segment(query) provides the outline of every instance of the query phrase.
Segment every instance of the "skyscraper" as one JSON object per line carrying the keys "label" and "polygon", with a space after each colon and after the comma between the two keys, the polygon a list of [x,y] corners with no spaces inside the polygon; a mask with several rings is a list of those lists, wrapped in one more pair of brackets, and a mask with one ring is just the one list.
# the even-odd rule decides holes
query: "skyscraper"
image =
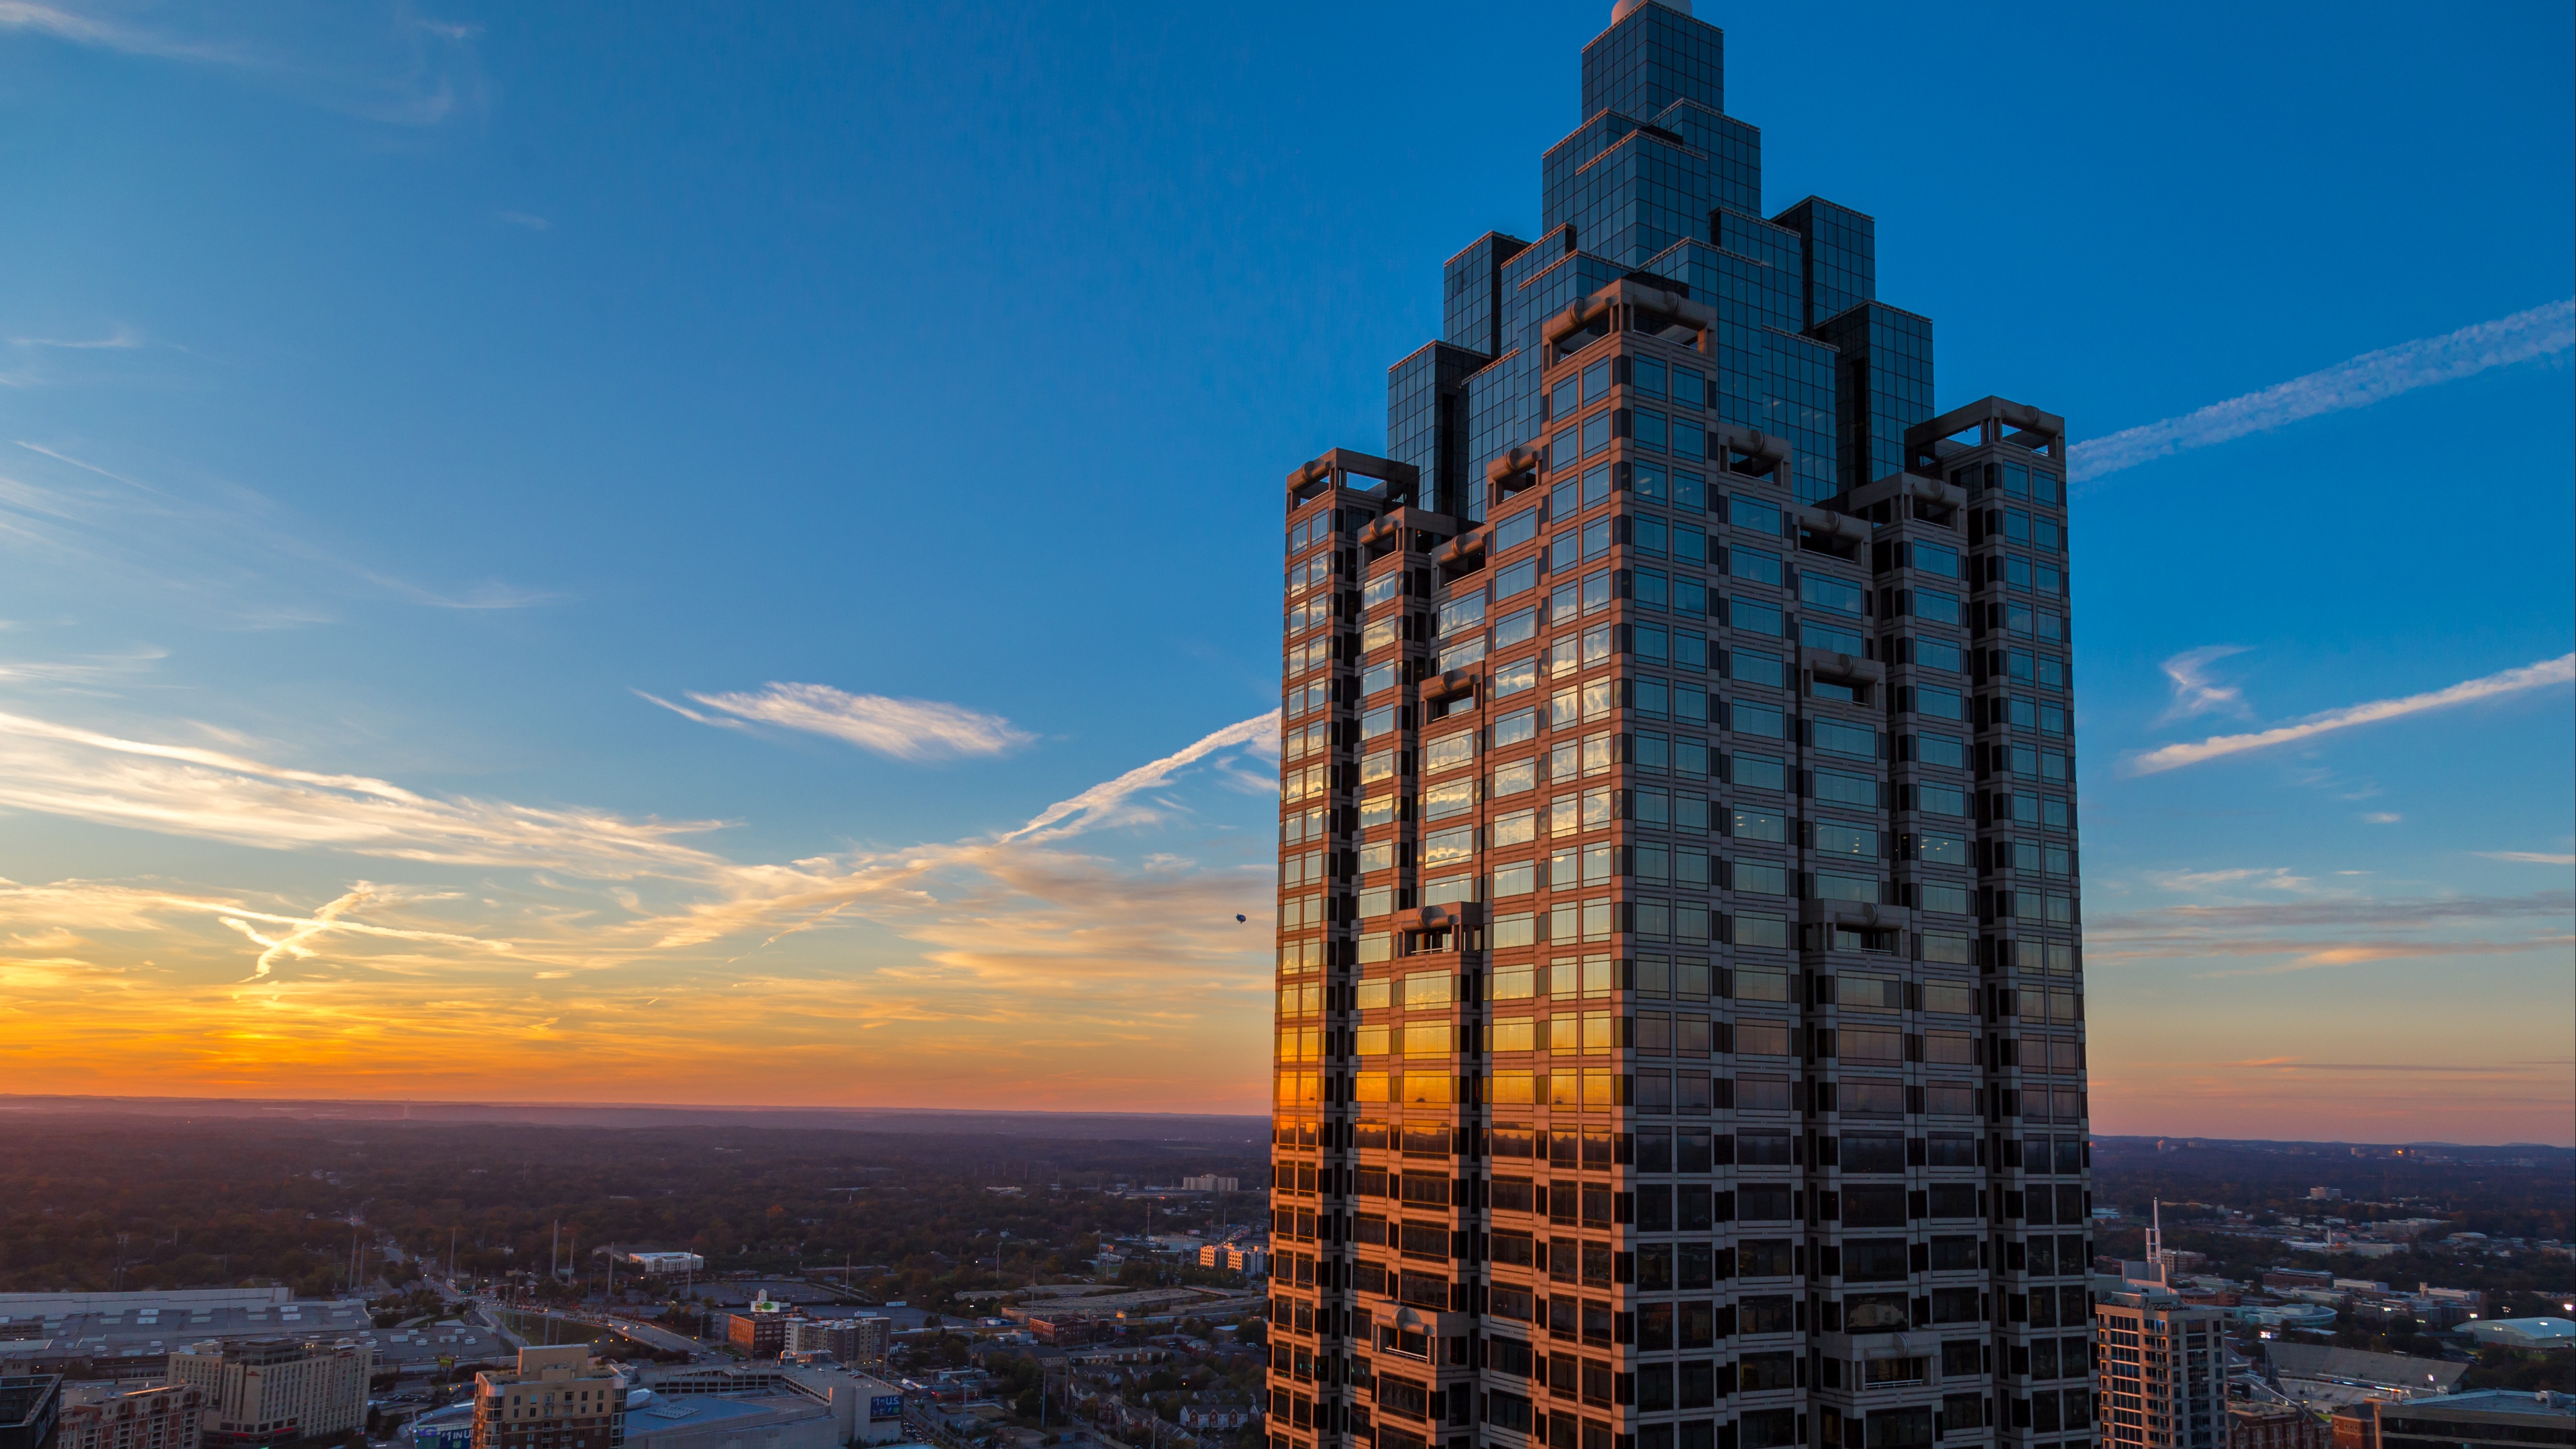
{"label": "skyscraper", "polygon": [[1993,397],[1933,416],[1930,321],[1876,300],[1872,218],[1814,197],[1762,219],[1759,131],[1722,113],[1722,34],[1680,5],[1625,0],[1582,56],[1582,123],[1544,157],[1540,239],[1484,235],[1446,265],[1444,336],[1391,368],[1388,458],[1335,449],[1288,474],[1269,1426],[1275,1449],[1901,1449],[1924,1444],[2070,1449],[2092,1444],[2089,1200],[2060,418]]}

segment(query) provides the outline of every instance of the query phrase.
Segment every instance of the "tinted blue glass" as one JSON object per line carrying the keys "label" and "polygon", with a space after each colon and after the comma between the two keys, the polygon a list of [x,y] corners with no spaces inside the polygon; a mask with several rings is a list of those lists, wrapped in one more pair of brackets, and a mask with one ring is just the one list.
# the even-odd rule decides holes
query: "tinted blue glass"
{"label": "tinted blue glass", "polygon": [[1757,498],[1736,494],[1728,496],[1728,521],[1732,527],[1772,537],[1781,536],[1781,512],[1776,506]]}
{"label": "tinted blue glass", "polygon": [[1612,490],[1613,470],[1608,464],[1589,469],[1583,476],[1583,494],[1582,507],[1588,509],[1607,500]]}

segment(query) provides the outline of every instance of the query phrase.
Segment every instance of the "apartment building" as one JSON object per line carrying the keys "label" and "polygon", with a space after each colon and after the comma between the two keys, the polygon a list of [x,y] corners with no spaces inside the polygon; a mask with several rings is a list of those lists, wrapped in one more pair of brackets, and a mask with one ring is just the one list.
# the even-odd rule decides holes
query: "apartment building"
{"label": "apartment building", "polygon": [[1203,1245],[1198,1260],[1200,1266],[1226,1269],[1256,1276],[1266,1273],[1269,1265],[1268,1251],[1260,1244],[1223,1243]]}
{"label": "apartment building", "polygon": [[251,1449],[288,1440],[344,1434],[363,1427],[375,1356],[371,1345],[345,1340],[269,1338],[202,1342],[168,1355],[168,1377],[171,1383],[195,1388],[201,1394],[200,1442],[209,1449]]}
{"label": "apartment building", "polygon": [[595,1358],[587,1344],[520,1348],[515,1372],[480,1371],[476,1374],[472,1449],[616,1449],[624,1440],[624,1394],[612,1367]]}
{"label": "apartment building", "polygon": [[2130,1282],[2123,1290],[2101,1293],[2093,1313],[2099,1368],[2099,1415],[2105,1449],[2228,1449],[2231,1424],[2226,1388],[2226,1312],[2220,1309],[2187,1304],[2160,1285]]}
{"label": "apartment building", "polygon": [[789,1318],[784,1325],[783,1351],[787,1353],[825,1353],[844,1366],[882,1361],[886,1354],[888,1320],[879,1317],[823,1318]]}
{"label": "apartment building", "polygon": [[188,1384],[157,1384],[131,1389],[115,1383],[76,1384],[66,1393],[51,1449],[199,1449],[204,1391]]}
{"label": "apartment building", "polygon": [[1872,219],[1813,197],[1763,219],[1758,130],[1723,113],[1721,33],[1678,4],[1623,0],[1582,56],[1582,124],[1543,158],[1544,230],[1536,243],[1488,233],[1447,264],[1445,336],[1390,369],[1389,457],[1337,448],[1288,473],[1268,1427],[1276,1449],[1789,1449],[2092,1445],[2088,1161],[2061,419],[1996,397],[1934,416],[1929,321],[1875,300]]}

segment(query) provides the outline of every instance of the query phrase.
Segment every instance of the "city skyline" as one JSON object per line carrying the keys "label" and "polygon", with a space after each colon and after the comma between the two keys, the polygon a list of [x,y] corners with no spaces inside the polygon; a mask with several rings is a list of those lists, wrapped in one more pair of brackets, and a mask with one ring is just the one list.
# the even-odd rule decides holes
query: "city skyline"
{"label": "city skyline", "polygon": [[[1537,232],[1526,166],[1573,104],[1571,59],[1528,71],[1532,112],[1411,160],[1382,151],[1400,65],[1373,53],[1334,67],[1321,97],[1250,95],[1247,70],[1360,35],[1403,53],[1430,22],[1332,13],[1311,34],[981,16],[759,35],[661,15],[617,41],[525,16],[264,30],[252,14],[28,6],[0,21],[0,98],[37,137],[0,160],[33,209],[9,227],[23,275],[0,299],[0,812],[0,1091],[1264,1111],[1269,1034],[1278,470],[1333,444],[1388,451],[1376,371],[1442,327],[1422,301],[1463,231]],[[2072,18],[1992,52],[2091,145],[2128,158],[2219,156],[2189,193],[2232,263],[2191,252],[1991,100],[1810,102],[1776,78],[1802,21],[1702,8],[1739,53],[1730,105],[1775,137],[1764,215],[1811,191],[1869,209],[1890,262],[1879,293],[1939,321],[1942,412],[1994,391],[2067,415],[2079,625],[2095,1127],[2107,1133],[2567,1142],[2570,919],[2566,81],[2539,69],[2484,83],[2499,34],[2566,23],[2540,11],[2337,36],[2338,58],[2258,98],[2229,59],[2186,63],[2208,111],[2167,139],[2121,129],[2166,38],[2077,87],[2039,61],[2104,48],[2116,22]],[[2346,221],[2384,203],[2351,156],[2405,145],[2508,213],[2465,268],[2386,264],[2386,244],[2244,208],[2259,193]],[[1888,78],[1966,44],[1889,14],[1861,52]],[[1527,12],[1529,53],[1570,57],[1607,16],[1589,5]],[[2003,156],[2051,177],[2058,204],[1992,224]],[[2413,538],[2430,517],[2479,540],[2469,568],[2428,570]],[[2404,56],[2421,111],[2402,132],[2361,94]],[[2060,326],[2003,328],[1961,276],[2013,287]],[[1159,579],[1135,543],[1196,530],[1213,538]],[[1867,138],[1902,109],[1924,154],[1886,159]],[[2432,468],[2416,453],[2433,436],[2474,440],[2473,461]],[[668,112],[615,89],[607,75],[653,75]],[[2333,143],[2279,124],[2280,107],[2332,121]],[[1419,172],[1423,194],[1387,211],[1370,199]],[[1191,595],[1182,610],[1143,612],[1166,579]]]}

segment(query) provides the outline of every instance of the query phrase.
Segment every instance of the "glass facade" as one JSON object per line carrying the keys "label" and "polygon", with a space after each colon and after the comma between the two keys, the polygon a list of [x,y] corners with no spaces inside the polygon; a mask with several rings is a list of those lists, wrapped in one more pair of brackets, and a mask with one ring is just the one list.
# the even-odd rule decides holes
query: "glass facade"
{"label": "glass facade", "polygon": [[1871,219],[1816,198],[1761,219],[1758,132],[1721,114],[1720,33],[1673,5],[1633,4],[1583,54],[1583,123],[1542,160],[1546,226],[1533,242],[1488,233],[1444,268],[1444,335],[1390,368],[1388,458],[1334,451],[1288,475],[1267,1434],[1277,1449],[1900,1449],[1923,1444],[2092,1449],[2089,1151],[2061,419],[1997,398],[1933,416],[1930,322],[1877,301]]}

